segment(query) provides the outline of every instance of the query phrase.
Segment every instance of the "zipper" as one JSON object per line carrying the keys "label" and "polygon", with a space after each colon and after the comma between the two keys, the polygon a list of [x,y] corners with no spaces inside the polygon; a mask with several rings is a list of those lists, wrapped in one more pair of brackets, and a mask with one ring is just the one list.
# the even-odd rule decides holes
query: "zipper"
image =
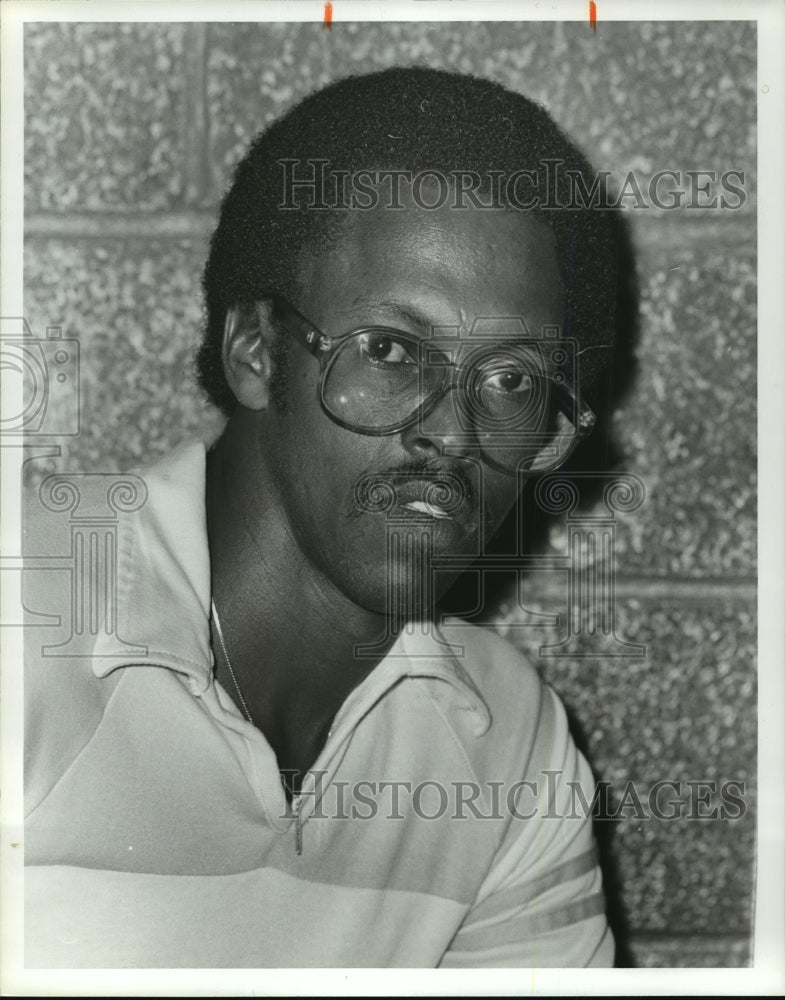
{"label": "zipper", "polygon": [[[295,849],[298,856],[302,855],[303,843],[303,826],[301,813],[303,796],[302,792],[292,795],[291,808],[294,813],[295,823]],[[320,759],[333,734],[334,723],[328,731],[325,746],[319,756]]]}

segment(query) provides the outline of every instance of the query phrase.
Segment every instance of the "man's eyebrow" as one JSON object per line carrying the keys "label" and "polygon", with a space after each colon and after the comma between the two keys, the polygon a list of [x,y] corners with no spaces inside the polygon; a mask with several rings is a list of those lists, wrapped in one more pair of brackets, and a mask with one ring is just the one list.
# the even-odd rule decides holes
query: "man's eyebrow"
{"label": "man's eyebrow", "polygon": [[408,323],[425,331],[429,331],[444,324],[434,322],[434,318],[414,305],[388,299],[379,300],[375,299],[367,299],[357,302],[355,308],[359,310],[378,310],[394,314]]}

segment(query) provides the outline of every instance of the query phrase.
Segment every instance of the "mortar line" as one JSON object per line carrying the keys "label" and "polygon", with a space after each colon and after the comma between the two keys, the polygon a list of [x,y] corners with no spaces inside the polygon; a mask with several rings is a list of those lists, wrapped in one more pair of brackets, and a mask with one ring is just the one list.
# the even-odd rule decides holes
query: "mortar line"
{"label": "mortar line", "polygon": [[[146,238],[204,238],[216,222],[218,203],[210,207],[195,207],[182,210],[160,210],[138,211],[131,206],[125,211],[70,212],[61,214],[54,212],[31,212],[25,219],[25,235],[30,238],[58,238],[75,239],[100,237],[107,239]],[[678,236],[679,246],[736,246],[745,242],[753,243],[755,239],[755,218],[748,215],[735,217],[727,221],[709,221],[679,220],[648,215],[649,224],[643,229],[642,220],[631,225],[637,251],[667,247],[673,250],[673,239]],[[198,161],[199,177],[187,180],[194,198],[208,182],[208,158],[206,154],[187,158]],[[203,193],[194,203],[205,206]]]}
{"label": "mortar line", "polygon": [[184,98],[182,104],[181,134],[184,189],[183,194],[186,205],[203,206],[210,195],[209,129],[207,115],[206,80],[207,36],[207,25],[192,23],[186,25],[183,39],[184,49],[183,70]]}

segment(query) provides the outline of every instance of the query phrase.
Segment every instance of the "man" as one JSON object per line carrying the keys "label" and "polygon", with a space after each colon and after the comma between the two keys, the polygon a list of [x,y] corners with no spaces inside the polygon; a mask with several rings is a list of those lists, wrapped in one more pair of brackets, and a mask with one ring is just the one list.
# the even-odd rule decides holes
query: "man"
{"label": "man", "polygon": [[[532,477],[557,467],[594,420],[589,401],[612,343],[614,229],[605,213],[577,210],[560,163],[588,178],[588,165],[540,108],[492,83],[429,70],[395,70],[340,82],[308,98],[254,142],[224,201],[205,273],[207,329],[199,357],[201,383],[229,420],[213,448],[192,445],[136,477],[140,500],[118,514],[116,588],[83,656],[46,653],[41,629],[30,629],[27,731],[26,964],[51,967],[500,966],[608,965],[613,957],[589,817],[574,804],[591,797],[591,774],[571,741],[561,704],[521,656],[493,633],[439,617],[435,604],[461,569],[480,556]],[[70,576],[30,572],[27,607],[68,617]],[[39,554],[63,545],[61,524],[52,515],[27,535]],[[63,479],[41,486],[45,507],[62,510]],[[77,503],[93,502],[89,484]]]}

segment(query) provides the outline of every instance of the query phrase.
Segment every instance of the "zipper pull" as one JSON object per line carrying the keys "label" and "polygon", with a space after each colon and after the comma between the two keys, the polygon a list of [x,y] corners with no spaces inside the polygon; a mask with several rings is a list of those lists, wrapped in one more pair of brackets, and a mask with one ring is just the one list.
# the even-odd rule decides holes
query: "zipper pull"
{"label": "zipper pull", "polygon": [[301,800],[300,796],[295,796],[291,802],[295,812],[295,849],[298,856],[302,854],[302,836],[301,813]]}

